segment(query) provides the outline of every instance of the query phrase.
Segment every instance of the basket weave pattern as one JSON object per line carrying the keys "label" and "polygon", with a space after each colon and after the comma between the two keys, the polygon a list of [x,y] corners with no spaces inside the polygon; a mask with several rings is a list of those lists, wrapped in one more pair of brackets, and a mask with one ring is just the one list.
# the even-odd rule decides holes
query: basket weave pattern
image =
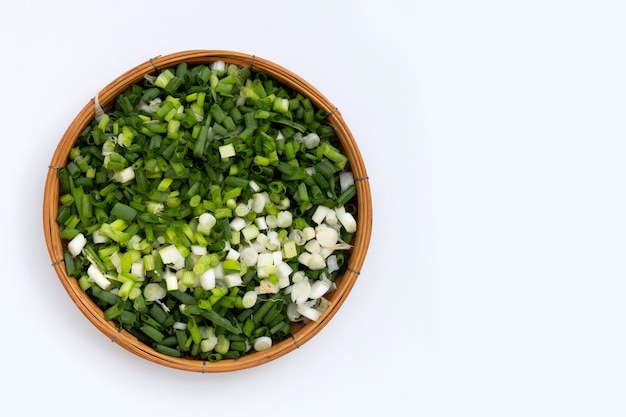
{"label": "basket weave pattern", "polygon": [[95,107],[92,100],[79,112],[62,137],[51,160],[45,184],[43,207],[43,221],[45,238],[53,268],[68,294],[87,319],[112,341],[134,354],[158,364],[186,371],[206,373],[235,371],[261,365],[287,354],[305,343],[317,334],[334,316],[355,284],[365,259],[371,235],[372,217],[371,197],[367,173],[359,149],[339,110],[315,88],[297,75],[270,61],[251,55],[237,52],[214,50],[190,50],[153,58],[119,76],[98,93],[99,101],[104,108],[112,104],[116,97],[127,89],[130,85],[142,82],[145,75],[153,75],[162,69],[174,67],[183,61],[189,65],[210,63],[219,60],[233,64],[247,66],[254,72],[263,72],[276,80],[309,98],[317,108],[327,111],[329,123],[334,127],[344,154],[348,157],[357,189],[356,199],[358,228],[352,242],[353,246],[345,273],[336,279],[337,289],[326,296],[331,304],[317,321],[305,324],[293,323],[291,338],[275,344],[269,350],[254,352],[237,359],[226,359],[215,362],[172,357],[158,352],[138,340],[127,331],[118,329],[113,323],[104,319],[103,312],[79,286],[77,280],[68,276],[63,259],[63,244],[60,238],[60,228],[56,221],[59,207],[59,182],[57,169],[65,166],[71,150],[80,134],[95,117]]}

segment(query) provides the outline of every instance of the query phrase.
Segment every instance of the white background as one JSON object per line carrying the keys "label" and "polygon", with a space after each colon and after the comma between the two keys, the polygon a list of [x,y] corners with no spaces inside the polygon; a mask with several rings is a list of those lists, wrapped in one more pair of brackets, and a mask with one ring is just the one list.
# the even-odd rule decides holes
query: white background
{"label": "white background", "polygon": [[[153,415],[311,416],[370,415],[453,416],[626,416],[626,200],[624,182],[626,175],[626,4],[619,0],[431,1],[118,1],[31,0],[0,3],[0,119],[4,241],[2,245],[0,404],[13,415],[31,415],[43,409],[70,416]],[[274,61],[307,79],[340,109],[361,150],[369,174],[374,208],[372,242],[359,279],[343,306],[323,332],[294,352],[264,366],[228,374],[195,374],[162,367],[132,355],[103,336],[73,305],[51,267],[43,236],[41,216],[44,181],[53,152],[63,132],[96,91],[127,70],[155,56],[189,49],[224,49],[248,53]]]}

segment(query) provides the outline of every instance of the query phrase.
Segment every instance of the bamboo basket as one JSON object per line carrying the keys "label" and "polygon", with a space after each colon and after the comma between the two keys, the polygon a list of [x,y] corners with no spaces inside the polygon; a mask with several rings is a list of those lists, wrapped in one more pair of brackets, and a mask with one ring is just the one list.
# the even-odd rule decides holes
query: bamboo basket
{"label": "bamboo basket", "polygon": [[355,284],[364,261],[371,237],[372,215],[371,197],[367,172],[358,147],[340,112],[324,95],[302,78],[286,69],[266,59],[243,53],[219,50],[189,50],[153,58],[131,69],[111,82],[98,93],[99,101],[104,108],[110,107],[117,96],[133,84],[142,82],[147,74],[154,75],[161,69],[174,67],[185,61],[188,65],[209,63],[219,60],[228,63],[247,66],[254,72],[263,72],[285,85],[309,98],[317,108],[326,110],[328,120],[335,129],[343,151],[349,160],[357,188],[356,200],[358,229],[352,242],[353,248],[349,257],[346,272],[335,280],[337,289],[326,295],[331,304],[316,322],[292,323],[292,336],[264,351],[250,353],[238,359],[226,359],[215,362],[172,357],[158,352],[138,340],[125,330],[120,330],[111,322],[104,319],[103,312],[79,286],[77,280],[68,275],[63,259],[63,243],[60,237],[60,228],[56,221],[59,207],[59,184],[57,170],[65,165],[70,152],[80,134],[95,117],[95,108],[93,99],[78,113],[60,140],[51,160],[45,184],[43,204],[43,222],[45,239],[54,270],[72,300],[89,321],[101,331],[107,338],[135,355],[161,365],[190,372],[211,373],[236,371],[261,365],[276,359],[298,348],[315,336],[334,317]]}

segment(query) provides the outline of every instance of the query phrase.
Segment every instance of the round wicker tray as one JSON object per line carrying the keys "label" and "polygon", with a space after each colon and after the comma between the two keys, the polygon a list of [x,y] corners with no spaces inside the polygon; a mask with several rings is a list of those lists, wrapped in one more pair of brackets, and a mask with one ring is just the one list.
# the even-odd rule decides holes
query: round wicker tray
{"label": "round wicker tray", "polygon": [[124,330],[120,330],[111,322],[104,319],[103,312],[79,286],[77,280],[68,276],[63,260],[63,243],[60,237],[60,230],[56,220],[58,214],[59,194],[58,168],[65,166],[68,156],[78,137],[95,116],[93,99],[81,110],[69,126],[58,144],[50,163],[44,191],[43,208],[43,222],[45,238],[53,268],[70,297],[87,319],[112,341],[138,356],[158,364],[177,369],[194,372],[208,373],[236,371],[264,364],[291,352],[312,338],[334,317],[355,284],[364,261],[371,237],[372,215],[371,197],[367,173],[359,149],[339,110],[314,87],[294,73],[268,60],[244,53],[218,50],[189,50],[153,58],[137,66],[118,77],[98,93],[99,101],[105,108],[132,84],[141,82],[146,74],[155,74],[160,69],[171,68],[183,62],[190,64],[205,64],[220,60],[229,63],[248,66],[253,72],[262,72],[309,98],[317,108],[328,112],[328,121],[334,126],[343,151],[349,160],[357,188],[356,200],[358,229],[352,242],[353,246],[345,273],[336,279],[337,289],[326,296],[331,305],[317,321],[304,324],[295,322],[292,326],[292,337],[279,343],[264,351],[251,353],[238,359],[229,359],[213,362],[172,357],[155,351]]}

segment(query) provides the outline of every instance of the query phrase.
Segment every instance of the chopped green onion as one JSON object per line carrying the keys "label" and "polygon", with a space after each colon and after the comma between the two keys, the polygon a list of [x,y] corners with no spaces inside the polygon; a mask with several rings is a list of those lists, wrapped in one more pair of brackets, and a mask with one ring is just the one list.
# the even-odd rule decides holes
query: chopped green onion
{"label": "chopped green onion", "polygon": [[346,267],[351,238],[356,230],[355,209],[351,202],[357,192],[350,166],[324,110],[315,108],[311,100],[261,73],[252,73],[248,67],[217,61],[209,65],[180,64],[147,78],[148,83],[134,85],[116,98],[112,112],[105,112],[96,100],[96,117],[82,133],[70,152],[66,166],[59,169],[59,211],[57,220],[65,247],[63,257],[69,275],[76,278],[82,290],[101,306],[105,318],[124,328],[158,352],[175,357],[191,357],[211,361],[241,357],[250,350],[261,351],[290,336],[292,320],[318,320],[325,308],[324,294],[333,289],[332,281]]}

